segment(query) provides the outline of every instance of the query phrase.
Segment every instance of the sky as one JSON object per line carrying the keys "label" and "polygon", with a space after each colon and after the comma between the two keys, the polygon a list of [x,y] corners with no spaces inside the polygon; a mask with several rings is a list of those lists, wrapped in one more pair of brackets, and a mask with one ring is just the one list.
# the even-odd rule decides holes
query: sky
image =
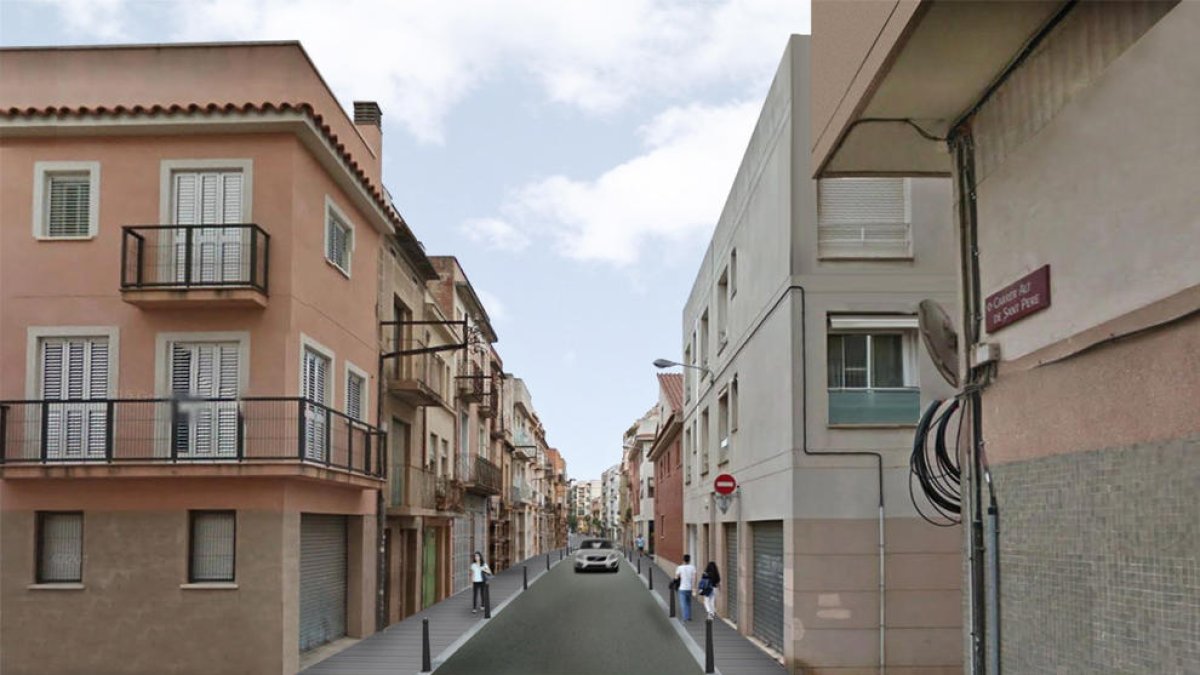
{"label": "sky", "polygon": [[505,370],[526,380],[551,445],[562,450],[570,478],[591,479],[620,460],[622,433],[659,399],[654,358],[681,359],[682,310],[789,34],[810,32],[808,0],[0,0],[0,46],[299,39],[346,109],[356,100],[377,100],[383,112],[384,180],[398,208],[431,255],[457,255],[492,318]]}

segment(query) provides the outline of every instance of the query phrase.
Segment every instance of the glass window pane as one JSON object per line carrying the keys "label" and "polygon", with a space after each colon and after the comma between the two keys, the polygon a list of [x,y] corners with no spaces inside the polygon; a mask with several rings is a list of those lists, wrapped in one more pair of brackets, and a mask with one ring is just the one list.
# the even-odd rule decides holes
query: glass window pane
{"label": "glass window pane", "polygon": [[828,388],[841,388],[843,385],[843,370],[844,366],[843,357],[843,340],[841,335],[828,335]]}
{"label": "glass window pane", "polygon": [[40,555],[38,565],[37,582],[42,583],[81,582],[83,513],[45,513],[40,515],[39,547]]}
{"label": "glass window pane", "polygon": [[874,335],[872,339],[872,387],[881,388],[904,387],[902,340],[901,335]]}
{"label": "glass window pane", "polygon": [[192,513],[192,532],[191,571],[190,582],[234,581],[235,529],[235,512],[230,512]]}
{"label": "glass window pane", "polygon": [[868,387],[867,370],[867,335],[848,334],[843,336],[844,348],[844,380],[843,387],[850,388],[864,388]]}

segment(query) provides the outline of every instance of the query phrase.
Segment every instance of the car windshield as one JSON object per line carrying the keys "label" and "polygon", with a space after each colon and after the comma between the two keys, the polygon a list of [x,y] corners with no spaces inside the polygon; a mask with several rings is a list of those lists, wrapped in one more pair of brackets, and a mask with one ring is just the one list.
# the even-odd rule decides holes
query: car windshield
{"label": "car windshield", "polygon": [[581,543],[580,548],[581,550],[586,549],[609,549],[613,548],[611,542],[608,540],[602,540],[594,539],[592,540],[586,540]]}

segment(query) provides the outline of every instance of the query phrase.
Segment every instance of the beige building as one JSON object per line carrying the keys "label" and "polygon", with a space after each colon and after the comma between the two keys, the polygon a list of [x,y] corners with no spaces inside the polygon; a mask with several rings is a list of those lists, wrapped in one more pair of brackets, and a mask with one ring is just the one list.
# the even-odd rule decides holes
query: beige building
{"label": "beige building", "polygon": [[374,406],[378,374],[376,292],[385,241],[416,252],[413,236],[380,187],[381,148],[377,108],[366,106],[362,120],[348,118],[298,43],[0,50],[0,357],[0,500],[4,555],[0,565],[0,669],[5,673],[151,672],[297,672],[303,652],[343,636],[362,637],[376,630],[378,496],[384,485],[384,449]]}
{"label": "beige building", "polygon": [[[716,560],[723,573],[720,614],[784,661],[790,672],[922,674],[961,673],[958,532],[925,524],[908,499],[909,455],[921,408],[951,392],[919,345],[916,312],[922,298],[955,299],[954,239],[950,213],[951,185],[943,177],[813,181],[808,174],[811,87],[822,75],[810,66],[808,36],[791,36],[683,313],[684,409],[682,422],[684,551],[699,567]],[[731,474],[740,486],[723,510],[713,488],[719,474]]]}
{"label": "beige building", "polygon": [[973,410],[962,440],[966,478],[964,549],[973,552],[962,643],[972,673],[1183,673],[1200,661],[1197,500],[1200,478],[1200,225],[1194,178],[1200,171],[1200,139],[1197,133],[1200,5],[1189,2],[899,2],[847,3],[818,0],[813,7],[813,61],[823,75],[814,85],[809,168],[814,175],[946,175],[956,182],[958,200],[953,210],[958,234],[961,302],[947,304],[957,325],[963,402]]}

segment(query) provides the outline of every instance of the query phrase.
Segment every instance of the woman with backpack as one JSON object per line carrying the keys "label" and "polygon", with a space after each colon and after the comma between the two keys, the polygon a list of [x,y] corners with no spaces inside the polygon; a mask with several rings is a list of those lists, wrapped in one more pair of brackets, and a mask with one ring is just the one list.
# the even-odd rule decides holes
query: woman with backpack
{"label": "woman with backpack", "polygon": [[470,575],[473,587],[472,590],[472,614],[476,613],[480,607],[483,607],[487,602],[485,595],[488,591],[485,585],[490,577],[492,576],[492,572],[479,551],[475,551],[473,555],[470,567]]}
{"label": "woman with backpack", "polygon": [[703,600],[707,614],[710,619],[715,617],[716,600],[717,594],[721,579],[718,567],[715,562],[710,561],[707,565],[699,583],[699,592]]}

